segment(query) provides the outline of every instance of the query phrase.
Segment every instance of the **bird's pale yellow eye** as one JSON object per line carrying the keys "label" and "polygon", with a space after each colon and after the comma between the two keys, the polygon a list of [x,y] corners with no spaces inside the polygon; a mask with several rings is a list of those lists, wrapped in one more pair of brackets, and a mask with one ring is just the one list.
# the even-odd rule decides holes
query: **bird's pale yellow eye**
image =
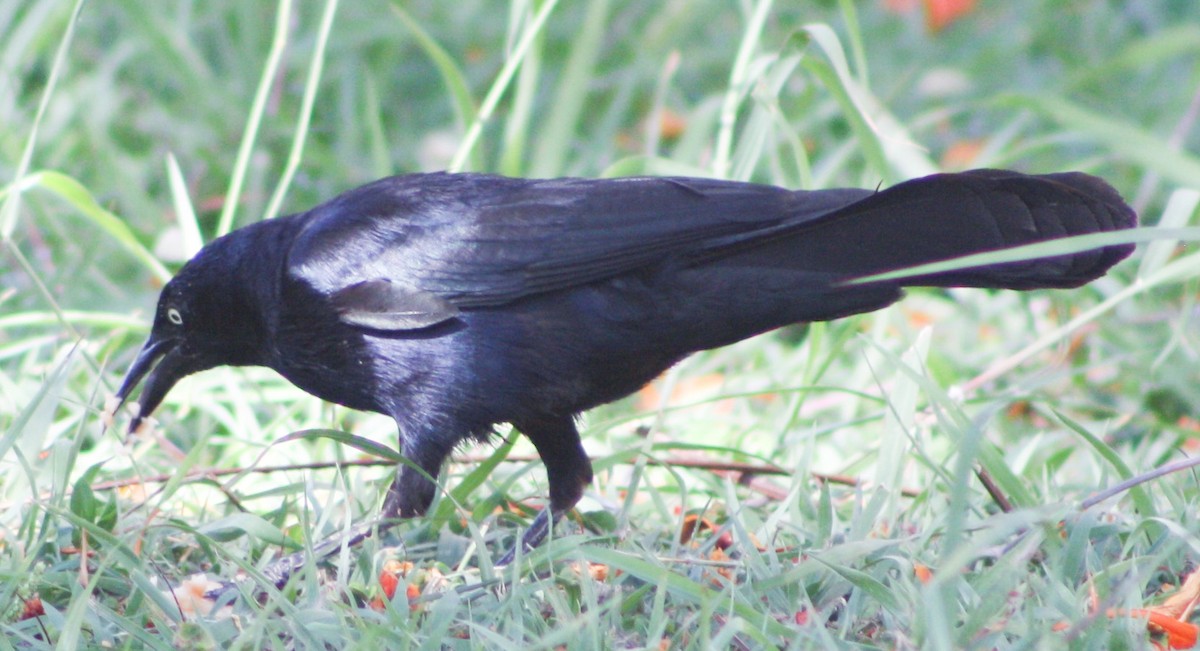
{"label": "bird's pale yellow eye", "polygon": [[172,324],[179,325],[183,325],[183,319],[181,313],[175,308],[169,308],[166,313],[168,319]]}

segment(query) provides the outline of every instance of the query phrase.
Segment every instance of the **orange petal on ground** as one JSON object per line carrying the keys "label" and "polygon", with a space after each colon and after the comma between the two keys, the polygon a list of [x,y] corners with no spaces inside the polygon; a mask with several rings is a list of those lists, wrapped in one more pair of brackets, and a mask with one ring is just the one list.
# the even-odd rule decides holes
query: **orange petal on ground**
{"label": "orange petal on ground", "polygon": [[1106,613],[1110,619],[1121,616],[1147,620],[1147,627],[1151,632],[1165,634],[1171,649],[1189,649],[1194,647],[1200,635],[1200,628],[1193,624],[1176,619],[1171,616],[1151,608],[1126,610],[1111,609]]}
{"label": "orange petal on ground", "polygon": [[1200,601],[1200,571],[1194,571],[1185,580],[1178,590],[1161,604],[1148,609],[1157,612],[1165,614],[1177,620],[1185,620],[1190,618],[1192,612]]}
{"label": "orange petal on ground", "polygon": [[204,617],[223,619],[232,615],[232,605],[227,605],[214,612],[215,601],[206,596],[209,592],[221,587],[221,583],[207,578],[205,574],[199,573],[193,575],[184,581],[177,587],[171,590],[174,602],[178,605],[180,612],[185,618]]}
{"label": "orange petal on ground", "polygon": [[716,525],[707,519],[695,514],[690,514],[684,517],[679,537],[680,544],[687,544],[692,538],[694,534],[704,531],[711,531],[717,529]]}
{"label": "orange petal on ground", "polygon": [[944,29],[957,20],[972,12],[975,4],[974,0],[924,0],[926,12],[926,25],[930,32],[936,33]]}
{"label": "orange petal on ground", "polygon": [[914,563],[914,573],[918,581],[923,584],[927,584],[932,580],[933,576],[932,570],[928,566],[918,563]]}
{"label": "orange petal on ground", "polygon": [[379,582],[384,594],[388,599],[392,599],[399,584],[399,580],[397,575],[386,571],[382,571],[379,576]]}
{"label": "orange petal on ground", "polygon": [[19,619],[23,621],[28,619],[40,617],[45,615],[44,605],[38,594],[34,594],[29,600],[23,600],[23,608]]}

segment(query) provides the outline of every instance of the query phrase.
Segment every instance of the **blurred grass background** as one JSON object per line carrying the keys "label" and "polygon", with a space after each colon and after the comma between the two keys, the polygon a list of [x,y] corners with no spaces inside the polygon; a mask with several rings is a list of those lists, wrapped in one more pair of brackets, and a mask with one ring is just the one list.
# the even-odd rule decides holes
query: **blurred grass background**
{"label": "blurred grass background", "polygon": [[[505,463],[484,479],[468,464],[450,465],[442,519],[422,519],[336,559],[334,577],[313,571],[228,618],[197,616],[163,590],[199,571],[227,578],[373,515],[391,471],[383,467],[205,475],[203,471],[359,460],[359,452],[326,437],[270,443],[300,429],[333,428],[395,447],[395,427],[382,418],[325,406],[262,369],[214,370],[182,382],[160,411],[160,439],[128,444],[118,428],[102,431],[98,412],[144,336],[158,287],[202,242],[239,225],[306,208],[381,175],[448,168],[531,176],[679,173],[722,176],[804,188],[887,185],[932,171],[994,166],[1037,172],[1079,169],[1106,177],[1139,209],[1145,225],[1185,226],[1193,219],[1199,189],[1200,5],[1188,2],[980,0],[950,24],[935,22],[928,3],[901,0],[578,2],[89,2],[0,0],[0,515],[0,644],[4,648],[334,647],[987,648],[1145,646],[1142,621],[1103,618],[1105,608],[1151,605],[1196,564],[1197,476],[1176,472],[1086,510],[1079,501],[1098,490],[1195,452],[1200,428],[1196,314],[1197,256],[1187,245],[1161,240],[1085,290],[1041,293],[921,292],[878,314],[783,331],[689,359],[641,395],[588,414],[582,426],[599,478],[581,507],[585,528],[569,524],[519,572],[495,576],[489,561],[509,546],[525,518],[507,505],[540,505],[546,494],[540,463]],[[394,556],[417,564],[401,581],[421,594],[418,605],[378,602],[380,567]],[[734,476],[648,460],[772,463],[787,474],[738,485]],[[1004,514],[971,473],[975,463],[987,468],[1017,508]],[[715,528],[682,545],[677,537],[687,514],[706,516]],[[858,487],[818,481],[814,472],[860,478]],[[111,481],[151,478],[113,490]],[[43,615],[22,612],[38,597]]]}

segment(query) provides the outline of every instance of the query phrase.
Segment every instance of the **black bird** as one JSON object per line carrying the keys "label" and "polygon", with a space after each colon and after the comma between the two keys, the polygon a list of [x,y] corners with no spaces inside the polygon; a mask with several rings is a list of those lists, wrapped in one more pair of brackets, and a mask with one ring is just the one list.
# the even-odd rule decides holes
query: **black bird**
{"label": "black bird", "polygon": [[[403,454],[433,478],[453,448],[468,438],[484,439],[498,423],[510,423],[532,440],[547,469],[551,502],[525,533],[524,544],[537,545],[553,521],[576,504],[593,475],[573,420],[581,411],[627,396],[686,356],[794,323],[827,320],[881,308],[899,299],[903,286],[963,286],[1018,289],[1076,287],[1097,278],[1130,253],[1133,245],[1109,246],[1076,254],[930,274],[901,281],[846,284],[851,279],[919,264],[1062,237],[1135,227],[1136,215],[1104,180],[1078,172],[1032,176],[1000,169],[917,178],[882,191],[851,189],[807,191],[700,178],[516,179],[489,175],[434,173],[391,177],[354,189],[307,212],[248,225],[206,245],[161,291],[150,335],[116,395],[123,403],[146,377],[132,431],[181,377],[220,365],[265,365],[320,399],[394,417]],[[383,503],[383,519],[408,518],[426,511],[436,487],[420,473],[402,465]]]}

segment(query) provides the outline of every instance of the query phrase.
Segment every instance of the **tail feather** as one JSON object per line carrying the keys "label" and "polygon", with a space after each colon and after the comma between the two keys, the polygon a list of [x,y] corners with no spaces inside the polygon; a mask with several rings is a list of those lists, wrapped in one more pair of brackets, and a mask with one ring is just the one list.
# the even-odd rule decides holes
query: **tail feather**
{"label": "tail feather", "polygon": [[[886,219],[906,221],[895,227],[896,238],[886,237],[881,244],[896,252],[891,263],[903,267],[1071,236],[1136,227],[1137,216],[1114,189],[1099,178],[1081,173],[1066,173],[1032,176],[1004,170],[978,170],[971,172],[933,176],[903,184],[878,195],[879,205],[862,212],[851,206],[846,209],[846,224],[884,212],[891,213]],[[1095,279],[1132,252],[1133,245],[1118,245],[1060,256],[956,270],[905,280],[905,285],[962,286],[1015,289],[1076,287]],[[861,235],[865,222],[850,228]],[[891,269],[872,269],[872,274]]]}
{"label": "tail feather", "polygon": [[[867,197],[814,220],[801,220],[759,235],[755,242],[738,241],[736,257],[745,256],[746,263],[782,266],[848,277],[872,275],[957,257],[1072,236],[1136,227],[1137,216],[1113,188],[1099,178],[1076,172],[1032,176],[1004,170],[976,170],[970,172],[934,175],[906,182]],[[979,266],[904,279],[901,283],[908,286],[955,286],[1018,289],[1077,287],[1099,277],[1133,250],[1133,245],[1113,245],[1079,253],[996,265]],[[806,193],[797,193],[798,206],[804,203]]]}
{"label": "tail feather", "polygon": [[971,267],[894,280],[850,284],[848,280],[960,257],[1064,237],[1133,228],[1137,217],[1115,190],[1099,179],[1079,172],[1036,176],[997,170],[935,175],[911,181],[845,203],[841,208],[813,217],[811,193],[795,192],[795,220],[712,242],[688,273],[679,275],[682,299],[671,304],[678,331],[691,333],[679,342],[689,350],[713,348],[791,323],[827,320],[879,309],[899,299],[905,286],[968,287],[1019,289],[1076,287],[1100,276],[1132,251],[1133,245],[1108,246],[1078,253],[1008,263]]}
{"label": "tail feather", "polygon": [[[1113,188],[1098,178],[1080,173],[1064,173],[1036,176],[990,170],[981,170],[967,175],[971,181],[983,181],[971,189],[979,194],[982,219],[991,219],[1000,236],[996,243],[984,243],[985,250],[1006,248],[1064,237],[1119,230],[1136,226],[1137,216]],[[1016,289],[1029,289],[1043,287],[1076,287],[1095,279],[1132,252],[1134,246],[1130,244],[1099,248],[1067,255],[967,269],[924,277],[916,281],[944,286],[977,286]],[[967,250],[958,255],[976,252]]]}

